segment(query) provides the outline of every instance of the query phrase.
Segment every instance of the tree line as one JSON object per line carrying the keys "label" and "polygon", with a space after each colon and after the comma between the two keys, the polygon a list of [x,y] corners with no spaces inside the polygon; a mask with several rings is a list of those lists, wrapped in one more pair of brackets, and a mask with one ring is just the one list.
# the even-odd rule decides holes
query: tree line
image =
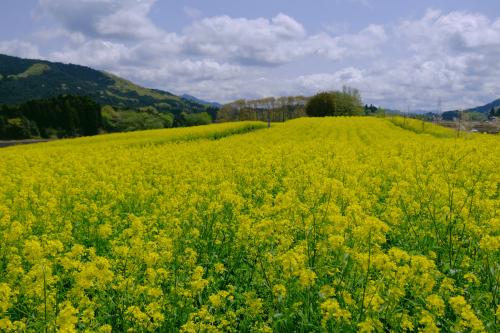
{"label": "tree line", "polygon": [[102,127],[101,106],[88,97],[80,96],[72,96],[68,95],[45,99],[31,101],[15,106],[11,106],[3,105],[0,109],[0,139],[9,140],[14,140],[36,138],[57,138],[96,135]]}
{"label": "tree line", "polygon": [[207,107],[205,112],[198,112],[190,113],[185,111],[175,114],[170,112],[160,111],[155,106],[142,107],[137,109],[123,108],[114,108],[111,106],[107,105],[102,108],[103,128],[104,132],[126,132],[140,130],[156,129],[176,127],[184,127],[211,124],[217,113],[217,108]]}
{"label": "tree line", "polygon": [[217,122],[240,121],[265,121],[278,122],[306,116],[318,117],[327,116],[377,115],[384,111],[372,105],[363,107],[359,90],[345,85],[341,91],[329,91],[319,93],[312,97],[302,96],[289,96],[276,98],[271,97],[249,100],[241,99],[231,103],[226,104],[218,111],[217,118]]}
{"label": "tree line", "polygon": [[89,97],[69,95],[63,95],[58,97],[28,101],[19,105],[6,105],[0,106],[0,140],[14,140],[48,138],[62,138],[94,135],[107,132],[124,132],[142,130],[202,125],[210,124],[217,115],[218,109],[211,107],[205,108],[205,112],[183,112],[176,114],[169,112],[163,112],[152,106],[136,108],[114,108],[108,105],[102,107]]}
{"label": "tree line", "polygon": [[276,98],[271,97],[249,100],[242,99],[223,105],[217,113],[217,122],[243,121],[266,121],[269,119],[274,122],[284,121],[295,118],[305,116],[305,106],[310,98],[303,96],[289,96]]}

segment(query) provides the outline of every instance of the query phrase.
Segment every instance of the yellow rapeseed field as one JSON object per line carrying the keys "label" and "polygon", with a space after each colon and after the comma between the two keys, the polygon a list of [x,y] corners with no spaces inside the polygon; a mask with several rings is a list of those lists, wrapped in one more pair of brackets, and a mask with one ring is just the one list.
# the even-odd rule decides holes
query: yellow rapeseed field
{"label": "yellow rapeseed field", "polygon": [[401,127],[397,121],[372,118],[304,118],[266,128],[262,123],[234,123],[191,128],[109,135],[0,149],[0,331],[5,332],[357,332],[496,332],[499,326],[500,238],[500,136],[477,135],[458,138],[431,130],[412,131]]}

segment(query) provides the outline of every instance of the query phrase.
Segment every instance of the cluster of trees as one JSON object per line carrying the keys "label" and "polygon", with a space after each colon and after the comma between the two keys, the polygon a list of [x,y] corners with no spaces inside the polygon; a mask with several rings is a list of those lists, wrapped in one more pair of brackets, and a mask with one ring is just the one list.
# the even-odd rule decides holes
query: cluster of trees
{"label": "cluster of trees", "polygon": [[209,112],[191,113],[182,112],[177,120],[177,124],[178,126],[187,127],[192,126],[207,125],[212,123],[213,121],[212,115]]}
{"label": "cluster of trees", "polygon": [[255,121],[265,121],[269,120],[275,122],[282,121],[305,116],[305,106],[309,98],[310,97],[298,96],[289,96],[276,98],[272,97],[250,100],[241,99],[223,106],[217,113],[217,122],[242,121],[248,120]]}
{"label": "cluster of trees", "polygon": [[4,105],[0,107],[0,140],[16,140],[42,138],[58,138],[94,135],[103,132],[123,132],[141,130],[210,124],[217,113],[218,108],[205,108],[206,111],[193,113],[185,112],[176,113],[160,111],[152,106],[136,108],[114,108],[109,105],[102,107],[89,97],[69,95],[64,95],[58,97],[31,101],[15,106]]}
{"label": "cluster of trees", "polygon": [[371,105],[363,107],[359,90],[350,87],[344,86],[342,91],[332,91],[320,93],[312,97],[300,96],[291,96],[275,98],[273,97],[251,100],[241,99],[223,106],[219,111],[217,115],[217,122],[253,120],[251,121],[264,121],[279,122],[300,117],[308,116],[319,117],[324,116],[377,115],[384,111]]}
{"label": "cluster of trees", "polygon": [[[174,114],[170,112],[163,112],[159,111],[153,106],[138,108],[140,109],[116,109],[108,105],[102,108],[103,128],[106,132],[125,132],[141,130],[156,129],[176,127],[182,127],[204,125],[212,123],[212,115],[208,112],[189,113],[185,112],[178,114]],[[208,110],[216,113],[216,110]]]}
{"label": "cluster of trees", "polygon": [[498,108],[491,108],[491,109],[488,115],[488,118],[491,119],[495,117],[500,117],[500,107]]}
{"label": "cluster of trees", "polygon": [[489,115],[480,112],[472,111],[445,111],[447,112],[443,112],[440,116],[442,120],[447,121],[454,121],[459,119],[465,121],[486,121]]}
{"label": "cluster of trees", "polygon": [[0,138],[6,140],[11,140],[37,138],[56,138],[93,135],[97,134],[102,126],[102,122],[100,106],[91,99],[87,97],[77,96],[61,96],[53,98],[31,101],[15,106],[2,106],[0,110]]}
{"label": "cluster of trees", "polygon": [[103,128],[106,132],[125,132],[141,130],[167,128],[172,127],[174,122],[174,116],[170,113],[161,113],[152,107],[147,107],[136,110],[130,109],[116,110],[111,106],[107,105],[102,108]]}
{"label": "cluster of trees", "polygon": [[344,87],[342,92],[338,91],[321,92],[312,97],[308,102],[306,106],[306,112],[308,116],[314,117],[337,116],[359,116],[365,113],[363,108],[359,91],[356,89],[348,87]]}

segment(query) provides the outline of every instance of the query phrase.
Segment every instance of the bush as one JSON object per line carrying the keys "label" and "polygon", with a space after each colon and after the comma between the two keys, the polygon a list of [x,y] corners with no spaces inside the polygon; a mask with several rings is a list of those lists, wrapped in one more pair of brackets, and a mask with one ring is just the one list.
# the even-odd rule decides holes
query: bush
{"label": "bush", "polygon": [[322,92],[317,94],[310,99],[306,106],[306,111],[307,115],[314,117],[337,116],[354,116],[363,114],[363,110],[359,96],[357,92],[353,94],[342,92],[333,91],[331,92]]}
{"label": "bush", "polygon": [[192,126],[207,125],[211,123],[212,123],[212,118],[207,112],[203,112],[201,113],[191,113],[193,114],[183,113],[181,115],[182,121],[184,126]]}
{"label": "bush", "polygon": [[104,129],[109,132],[126,132],[140,130],[168,128],[173,127],[174,117],[171,113],[160,113],[154,110],[143,109],[143,111],[129,110],[125,110],[119,111],[115,110],[110,106],[105,106],[102,110],[102,114]]}

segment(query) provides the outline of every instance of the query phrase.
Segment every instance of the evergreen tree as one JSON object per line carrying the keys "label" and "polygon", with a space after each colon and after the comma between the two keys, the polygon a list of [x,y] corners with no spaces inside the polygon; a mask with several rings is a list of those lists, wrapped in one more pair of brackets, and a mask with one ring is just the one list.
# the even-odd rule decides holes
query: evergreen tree
{"label": "evergreen tree", "polygon": [[49,99],[29,101],[18,106],[9,107],[4,105],[1,109],[0,134],[3,139],[14,139],[36,137],[42,137],[47,138],[53,135],[55,131],[59,137],[70,137],[82,135],[96,135],[102,127],[102,120],[101,109],[99,105],[87,97],[73,96],[68,95]]}

